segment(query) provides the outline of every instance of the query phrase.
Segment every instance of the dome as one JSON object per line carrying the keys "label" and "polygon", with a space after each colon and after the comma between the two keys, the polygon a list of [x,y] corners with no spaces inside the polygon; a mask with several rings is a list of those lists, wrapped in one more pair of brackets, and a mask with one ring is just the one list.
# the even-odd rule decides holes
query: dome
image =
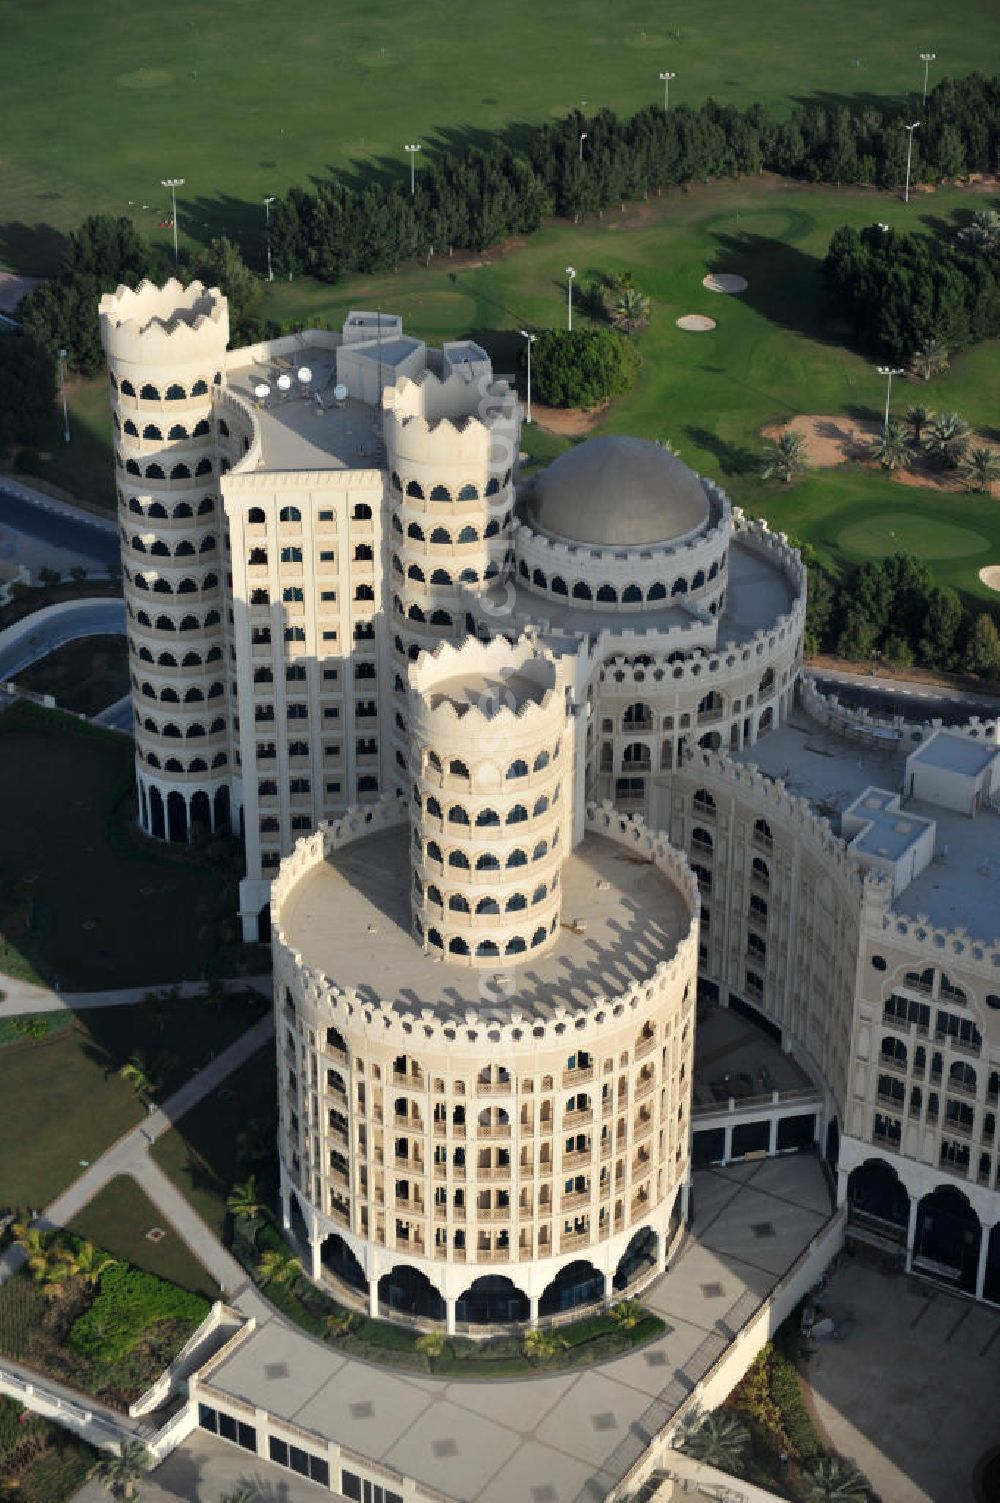
{"label": "dome", "polygon": [[699,530],[710,520],[709,498],[698,476],[674,454],[652,442],[632,437],[607,436],[589,440],[564,453],[536,478],[527,501],[527,520],[532,524],[563,541],[619,548],[630,548],[670,542]]}

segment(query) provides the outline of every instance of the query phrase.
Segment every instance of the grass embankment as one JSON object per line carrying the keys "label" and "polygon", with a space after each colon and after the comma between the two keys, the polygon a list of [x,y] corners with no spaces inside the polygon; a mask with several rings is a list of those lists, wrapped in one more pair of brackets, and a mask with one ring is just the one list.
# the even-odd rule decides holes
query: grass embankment
{"label": "grass embankment", "polygon": [[[83,1162],[96,1160],[116,1139],[145,1116],[144,1097],[161,1101],[262,1016],[268,1004],[257,996],[239,996],[211,1006],[197,1000],[175,1001],[163,996],[133,1006],[87,1009],[65,1026],[36,1039],[22,1036],[0,1048],[0,1205],[37,1209],[47,1204],[78,1176]],[[132,1060],[141,1061],[152,1090],[141,1093],[118,1073]]]}
{"label": "grass embankment", "polygon": [[170,847],[145,840],[134,827],[133,747],[127,738],[20,701],[0,715],[0,787],[5,788],[0,831],[0,972],[59,984],[65,991],[99,990],[266,969],[268,963],[259,950],[239,943],[237,881],[243,870],[241,849],[236,841],[218,840],[205,847]]}
{"label": "grass embankment", "polygon": [[62,1503],[73,1496],[83,1484],[97,1456],[94,1449],[55,1423],[24,1410],[12,1399],[0,1395],[0,1497],[15,1499],[20,1503]]}
{"label": "grass embankment", "polygon": [[[500,11],[456,7],[447,0],[429,0],[411,11],[381,0],[343,0],[336,7],[247,3],[207,11],[201,0],[177,0],[168,9],[142,0],[112,0],[82,8],[75,0],[39,0],[27,7],[8,0],[2,8],[6,77],[3,181],[0,190],[0,261],[30,273],[50,270],[59,252],[59,235],[96,210],[134,214],[141,228],[168,244],[170,198],[151,162],[178,163],[187,181],[178,196],[181,236],[199,238],[225,230],[243,237],[261,266],[264,254],[263,198],[339,165],[383,168],[402,178],[408,167],[403,142],[470,142],[524,122],[607,106],[621,113],[664,101],[660,70],[674,71],[670,104],[713,97],[742,105],[758,100],[784,111],[803,96],[839,97],[859,109],[872,94],[919,105],[924,72],[917,54],[941,32],[941,12],[933,0],[896,0],[874,25],[866,0],[844,0],[818,14],[794,0],[769,0],[766,17],[736,0],[715,0],[709,10],[685,0],[665,12],[638,0],[625,0],[612,11],[598,0],[512,1]],[[997,70],[1000,47],[981,0],[951,0],[946,48],[930,77]],[[51,110],[51,82],[59,79],[59,110]]]}
{"label": "grass embankment", "polygon": [[[107,1259],[99,1248],[61,1232],[47,1251],[32,1261],[51,1260],[48,1271],[26,1266],[0,1286],[0,1352],[52,1378],[124,1409],[151,1385],[209,1313],[209,1301],[126,1263]],[[79,1272],[72,1259],[83,1250],[90,1252],[92,1272]],[[53,1261],[65,1253],[67,1263],[60,1267]]]}
{"label": "grass embankment", "polygon": [[59,708],[91,717],[129,694],[128,654],[125,638],[121,636],[94,636],[66,643],[19,674],[16,681],[21,688],[54,697]]}

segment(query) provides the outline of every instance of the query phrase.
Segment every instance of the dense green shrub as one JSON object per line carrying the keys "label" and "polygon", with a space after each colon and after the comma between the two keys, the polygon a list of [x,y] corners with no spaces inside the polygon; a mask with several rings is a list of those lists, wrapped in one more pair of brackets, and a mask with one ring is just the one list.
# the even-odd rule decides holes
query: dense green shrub
{"label": "dense green shrub", "polygon": [[627,390],[640,364],[640,357],[634,343],[609,328],[575,330],[571,333],[558,330],[543,330],[535,338],[532,356],[532,370],[538,395],[543,402],[554,407],[592,407]]}
{"label": "dense green shrub", "polygon": [[192,1332],[210,1311],[206,1300],[141,1270],[116,1264],[102,1274],[97,1295],[90,1307],[72,1326],[67,1341],[68,1348],[97,1365],[108,1366],[119,1361],[159,1322],[177,1322],[189,1325]]}

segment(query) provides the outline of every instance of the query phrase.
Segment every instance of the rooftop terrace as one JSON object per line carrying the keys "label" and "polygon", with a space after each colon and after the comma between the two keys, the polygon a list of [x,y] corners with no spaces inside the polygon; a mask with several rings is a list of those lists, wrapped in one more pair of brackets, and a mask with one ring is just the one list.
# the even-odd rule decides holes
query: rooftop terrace
{"label": "rooftop terrace", "polygon": [[[442,1017],[463,1019],[467,1009],[481,1006],[480,971],[425,955],[411,934],[409,827],[406,823],[349,845],[306,875],[284,903],[282,926],[287,943],[314,967],[342,987],[355,987],[362,997],[381,998],[405,1014],[419,1016],[420,1008],[431,1007]],[[555,946],[540,957],[503,965],[517,983],[512,1002],[536,1019],[550,1019],[558,1007],[582,1008],[600,996],[648,978],[658,964],[672,957],[689,926],[688,912],[680,892],[655,867],[605,837],[588,835],[562,866],[563,928]]]}
{"label": "rooftop terrace", "polygon": [[[301,348],[286,356],[229,366],[227,374],[227,387],[256,411],[261,430],[262,460],[258,468],[273,472],[336,469],[378,470],[385,461],[379,414],[365,403],[349,398],[342,404],[335,402],[336,364],[335,351],[303,341]],[[304,365],[313,376],[305,393],[295,374]],[[292,389],[284,395],[277,385],[279,376],[290,376]],[[270,396],[259,402],[254,389],[263,383],[270,387]]]}
{"label": "rooftop terrace", "polygon": [[[937,832],[934,859],[896,899],[896,910],[914,916],[925,914],[933,924],[946,928],[964,926],[970,935],[986,943],[1000,940],[1000,816],[986,809],[974,818],[917,800],[902,799],[901,814],[934,821]],[[735,761],[755,765],[763,772],[784,782],[789,792],[804,798],[838,830],[842,811],[870,786],[899,792],[903,785],[904,760],[895,745],[875,750],[821,727],[798,708],[788,722],[736,756]]]}

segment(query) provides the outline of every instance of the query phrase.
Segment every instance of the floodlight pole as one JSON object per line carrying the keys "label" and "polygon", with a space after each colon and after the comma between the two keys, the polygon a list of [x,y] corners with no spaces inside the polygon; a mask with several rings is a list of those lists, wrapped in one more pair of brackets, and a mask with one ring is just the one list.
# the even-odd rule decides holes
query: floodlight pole
{"label": "floodlight pole", "polygon": [[415,165],[416,155],[421,149],[420,144],[412,143],[407,143],[404,148],[410,155],[411,173],[411,197],[415,195]]}
{"label": "floodlight pole", "polygon": [[669,82],[676,78],[676,73],[667,71],[662,71],[658,74],[660,79],[664,84],[664,113],[668,113],[669,101]]}
{"label": "floodlight pole", "polygon": [[579,138],[579,159],[582,164],[583,161],[583,145],[588,136],[588,132],[581,132]]}
{"label": "floodlight pole", "polygon": [[268,195],[264,200],[266,228],[267,277],[269,282],[273,281],[272,259],[269,220],[269,210],[270,206],[275,200],[275,195]]}
{"label": "floodlight pole", "polygon": [[923,104],[926,105],[928,89],[928,84],[929,64],[936,59],[936,54],[932,52],[924,52],[919,55],[924,64],[923,100]]}
{"label": "floodlight pole", "polygon": [[894,368],[883,366],[877,366],[877,372],[887,378],[887,386],[884,423],[884,428],[887,432],[889,421],[891,390],[893,377],[904,374],[903,368]]}
{"label": "floodlight pole", "polygon": [[178,236],[176,202],[176,188],[185,184],[185,178],[172,178],[160,181],[163,186],[171,189],[173,241],[175,261],[175,267],[178,262]]}
{"label": "floodlight pole", "polygon": [[908,204],[913,140],[914,131],[919,127],[920,121],[909,124],[905,128],[908,134],[908,144],[906,174],[906,180],[904,194],[904,202]]}
{"label": "floodlight pole", "polygon": [[532,424],[531,391],[531,347],[537,336],[523,329],[519,332],[527,343],[527,387],[526,420],[528,424]]}
{"label": "floodlight pole", "polygon": [[65,377],[65,363],[68,353],[67,348],[60,348],[58,352],[59,360],[59,375],[62,400],[63,417],[64,421],[63,430],[63,436],[66,443],[70,443],[70,432]]}
{"label": "floodlight pole", "polygon": [[567,299],[568,332],[572,332],[572,298],[573,284],[576,274],[575,268],[571,266],[567,266],[566,270],[567,280]]}

